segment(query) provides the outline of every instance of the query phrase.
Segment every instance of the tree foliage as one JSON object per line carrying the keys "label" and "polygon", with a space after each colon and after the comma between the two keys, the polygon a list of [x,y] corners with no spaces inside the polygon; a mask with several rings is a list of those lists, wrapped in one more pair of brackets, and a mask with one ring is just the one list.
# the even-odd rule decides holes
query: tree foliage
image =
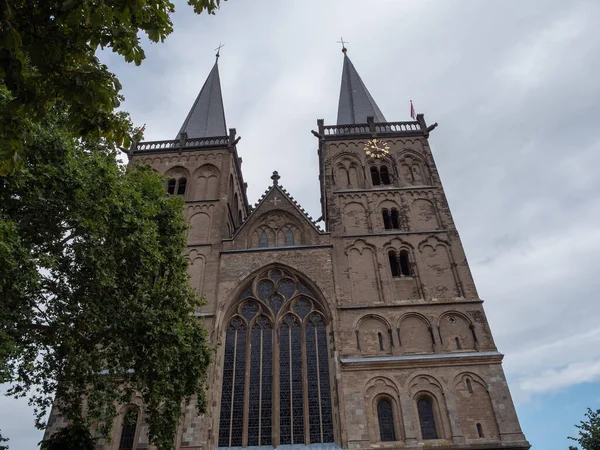
{"label": "tree foliage", "polygon": [[[578,430],[578,437],[569,437],[572,441],[577,441],[582,450],[600,450],[600,409],[595,411],[589,408],[584,416],[588,419],[581,421],[579,425],[575,425]],[[569,450],[578,450],[578,448],[570,445]]]}
{"label": "tree foliage", "polygon": [[[34,126],[42,120],[57,100],[68,106],[68,127],[78,136],[88,138],[103,138],[117,145],[129,146],[131,135],[131,124],[127,115],[117,113],[116,109],[122,100],[120,80],[95,56],[99,49],[110,48],[129,62],[139,65],[145,57],[140,38],[141,32],[152,42],[162,42],[173,30],[171,15],[175,10],[174,4],[166,0],[0,0],[0,88],[6,88],[10,94],[8,102],[3,102],[0,111],[0,173],[5,173],[16,166]],[[187,0],[197,14],[205,11],[212,15],[218,7],[221,0]]]}
{"label": "tree foliage", "polygon": [[148,167],[125,168],[118,163],[115,151],[99,141],[77,139],[65,130],[70,121],[67,113],[34,127],[23,162],[12,173],[0,178],[0,380],[11,384],[9,396],[30,396],[39,425],[51,406],[54,394],[60,411],[75,427],[99,423],[99,431],[107,437],[116,413],[115,404],[128,404],[136,394],[143,401],[151,441],[161,449],[173,449],[173,440],[185,400],[195,395],[200,412],[205,408],[204,381],[211,354],[206,345],[205,333],[193,313],[200,300],[188,285],[187,263],[183,256],[186,240],[186,225],[181,197],[165,195],[163,178]]}
{"label": "tree foliage", "polygon": [[95,450],[96,446],[96,441],[91,434],[87,427],[80,425],[70,425],[63,428],[58,431],[48,439],[41,442],[40,450]]}

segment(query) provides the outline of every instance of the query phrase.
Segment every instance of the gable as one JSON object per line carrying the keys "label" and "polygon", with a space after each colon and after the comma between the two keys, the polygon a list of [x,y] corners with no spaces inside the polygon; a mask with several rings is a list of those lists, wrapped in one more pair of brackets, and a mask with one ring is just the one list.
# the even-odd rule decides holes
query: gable
{"label": "gable", "polygon": [[319,243],[320,230],[316,226],[283,188],[278,185],[273,185],[264,195],[250,215],[233,237],[235,248],[251,248],[297,246],[302,245],[313,245]]}

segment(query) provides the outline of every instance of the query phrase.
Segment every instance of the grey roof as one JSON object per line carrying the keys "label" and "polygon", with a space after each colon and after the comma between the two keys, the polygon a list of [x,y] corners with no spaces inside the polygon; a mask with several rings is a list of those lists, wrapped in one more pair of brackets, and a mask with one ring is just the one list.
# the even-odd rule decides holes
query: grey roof
{"label": "grey roof", "polygon": [[183,132],[186,132],[188,138],[208,137],[227,136],[227,130],[226,126],[218,66],[218,59],[217,59],[190,111],[181,128],[177,137]]}
{"label": "grey roof", "polygon": [[367,123],[367,116],[373,116],[375,122],[386,122],[385,118],[366,87],[348,56],[344,51],[344,59],[339,102],[337,124],[341,125],[361,123]]}

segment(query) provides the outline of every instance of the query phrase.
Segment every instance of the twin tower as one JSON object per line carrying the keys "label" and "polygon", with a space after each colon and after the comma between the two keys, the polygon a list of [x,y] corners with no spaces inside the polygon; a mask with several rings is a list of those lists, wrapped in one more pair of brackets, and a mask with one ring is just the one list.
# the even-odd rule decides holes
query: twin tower
{"label": "twin tower", "polygon": [[[501,365],[503,355],[497,350],[450,211],[428,141],[430,130],[421,114],[410,122],[391,122],[386,119],[344,51],[337,125],[325,125],[322,119],[313,133],[317,137],[323,229],[318,227],[273,174],[270,186],[253,209],[248,202],[234,128],[227,131],[217,62],[211,71],[174,141],[140,142],[130,153],[130,164],[146,163],[168,176],[167,193],[183,196],[190,225],[186,255],[189,262],[190,283],[208,302],[196,312],[202,318],[216,351],[208,382],[209,413],[199,417],[191,403],[182,419],[176,442],[177,449],[260,448],[368,449],[373,448],[526,449],[530,446],[522,433]],[[148,448],[143,403],[135,401],[123,408],[115,424],[112,448],[122,450]]]}

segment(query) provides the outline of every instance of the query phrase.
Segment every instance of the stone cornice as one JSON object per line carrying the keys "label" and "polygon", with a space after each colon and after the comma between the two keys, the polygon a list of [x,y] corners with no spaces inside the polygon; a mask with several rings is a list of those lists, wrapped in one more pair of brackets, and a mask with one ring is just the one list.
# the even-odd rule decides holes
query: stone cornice
{"label": "stone cornice", "polygon": [[496,351],[491,352],[476,352],[445,354],[431,354],[392,356],[364,358],[341,358],[342,369],[356,371],[383,369],[414,368],[425,367],[429,368],[434,367],[442,367],[472,365],[500,364],[504,355]]}
{"label": "stone cornice", "polygon": [[244,249],[224,250],[220,251],[221,254],[241,253],[258,252],[288,251],[291,250],[300,250],[333,248],[333,244],[322,244],[320,245],[312,245],[292,246],[264,247]]}

